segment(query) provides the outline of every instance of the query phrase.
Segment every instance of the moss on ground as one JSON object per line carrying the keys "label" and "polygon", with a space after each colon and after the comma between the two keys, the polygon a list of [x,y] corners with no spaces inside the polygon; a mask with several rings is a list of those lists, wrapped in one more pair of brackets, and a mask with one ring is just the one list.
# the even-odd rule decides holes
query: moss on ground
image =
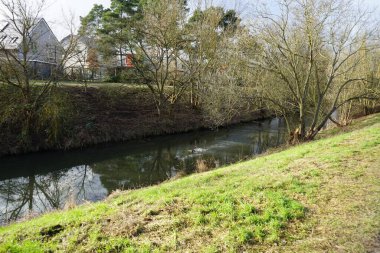
{"label": "moss on ground", "polygon": [[[195,175],[143,189],[112,194],[106,201],[94,204],[89,204],[67,211],[54,212],[32,220],[0,228],[0,252],[244,252],[369,252],[379,250],[380,218],[380,114],[362,119],[339,135],[335,130],[325,133],[326,138],[255,159],[210,172]],[[335,136],[327,138],[328,133]]]}

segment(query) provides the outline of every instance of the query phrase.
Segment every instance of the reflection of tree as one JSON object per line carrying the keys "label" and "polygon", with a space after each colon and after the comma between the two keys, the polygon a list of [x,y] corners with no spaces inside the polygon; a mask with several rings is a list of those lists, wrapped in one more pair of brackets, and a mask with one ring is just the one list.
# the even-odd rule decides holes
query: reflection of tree
{"label": "reflection of tree", "polygon": [[85,185],[88,168],[88,165],[85,165],[84,167],[83,176],[81,177],[82,179],[80,182],[80,183],[77,188],[78,189],[77,198],[78,199],[80,199],[80,195],[81,196],[85,197],[86,195],[86,189]]}
{"label": "reflection of tree", "polygon": [[[26,215],[41,213],[50,210],[59,209],[63,207],[72,194],[76,196],[75,200],[78,202],[86,198],[86,191],[91,190],[92,184],[96,183],[90,175],[88,166],[80,166],[69,170],[54,172],[43,175],[36,175],[32,173],[27,177],[13,179],[2,181],[0,183],[0,224],[10,221],[16,220]],[[100,189],[92,189],[98,191]],[[102,195],[106,196],[106,192]]]}
{"label": "reflection of tree", "polygon": [[[94,171],[101,175],[101,180],[104,186],[110,191],[118,189],[132,189],[152,185],[166,180],[174,176],[178,173],[184,175],[195,172],[197,168],[197,161],[202,160],[206,162],[208,167],[212,168],[227,164],[233,163],[260,153],[283,142],[283,130],[281,127],[283,123],[279,119],[272,121],[265,121],[253,129],[252,135],[248,142],[246,136],[238,131],[234,132],[227,130],[223,130],[193,137],[182,144],[174,141],[166,141],[158,142],[144,150],[133,150],[121,157],[91,165]],[[190,151],[196,147],[206,147],[205,153],[194,154]],[[219,147],[218,144],[226,140],[226,146]],[[215,148],[211,147],[215,144]]]}
{"label": "reflection of tree", "polygon": [[[256,154],[262,153],[270,147],[277,146],[284,141],[286,131],[281,120],[276,119],[271,121],[265,121],[260,124],[249,124],[230,129],[221,129],[215,132],[200,132],[171,137],[154,139],[152,142],[134,143],[120,147],[100,149],[94,152],[76,154],[75,160],[65,159],[71,163],[62,163],[63,159],[57,161],[52,159],[61,166],[72,166],[72,164],[91,164],[87,166],[77,166],[70,169],[47,173],[39,171],[38,175],[32,172],[23,177],[0,181],[0,224],[26,215],[64,207],[69,199],[75,200],[77,203],[87,199],[93,201],[103,199],[110,192],[117,189],[128,189],[141,187],[159,183],[179,174],[183,175],[193,173],[201,160],[210,168],[217,167],[251,157]],[[191,152],[196,147],[205,149],[205,152]],[[80,159],[81,155],[85,156],[83,161]],[[27,168],[30,166],[17,166]]]}
{"label": "reflection of tree", "polygon": [[280,119],[274,119],[271,121],[264,122],[262,126],[262,130],[258,131],[255,135],[252,140],[252,144],[254,148],[253,153],[254,154],[261,154],[270,148],[273,147],[279,146],[280,144],[284,143],[285,133],[283,127],[282,129],[283,124],[282,119],[278,118]]}
{"label": "reflection of tree", "polygon": [[176,158],[178,152],[183,149],[178,146],[174,148],[169,144],[158,144],[155,149],[135,154],[128,155],[121,158],[110,160],[104,162],[93,164],[92,167],[96,173],[100,174],[103,185],[110,191],[118,189],[132,189],[155,184],[171,178],[175,175],[177,170],[183,167],[182,162]]}
{"label": "reflection of tree", "polygon": [[[24,206],[28,204],[28,198],[29,196],[28,191],[25,191],[25,188],[19,188],[18,185],[10,180],[5,181],[7,182],[2,182],[0,186],[1,198],[2,207],[3,206],[5,206],[5,209],[2,213],[2,221],[11,220],[15,220],[20,214]],[[19,202],[19,205],[13,205],[14,202]]]}

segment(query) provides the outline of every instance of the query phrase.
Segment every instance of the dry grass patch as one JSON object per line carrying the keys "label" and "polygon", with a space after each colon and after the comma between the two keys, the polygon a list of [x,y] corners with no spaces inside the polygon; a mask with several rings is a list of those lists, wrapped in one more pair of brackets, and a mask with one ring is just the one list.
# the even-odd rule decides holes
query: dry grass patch
{"label": "dry grass patch", "polygon": [[[149,188],[125,192],[117,192],[104,202],[49,215],[27,222],[0,229],[0,252],[42,252],[55,251],[68,252],[72,251],[81,252],[356,252],[375,252],[379,250],[380,216],[380,114],[366,120],[361,130],[356,122],[358,130],[315,142],[303,144],[290,149],[217,170],[187,177]],[[49,235],[49,240],[45,240],[40,232],[57,225],[64,227]],[[28,227],[39,228],[33,230]]]}

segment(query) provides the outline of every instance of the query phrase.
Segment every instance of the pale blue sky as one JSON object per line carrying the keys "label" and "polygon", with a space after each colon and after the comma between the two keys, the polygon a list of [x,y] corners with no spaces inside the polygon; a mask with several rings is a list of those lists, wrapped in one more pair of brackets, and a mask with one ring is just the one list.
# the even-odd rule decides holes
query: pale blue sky
{"label": "pale blue sky", "polygon": [[[44,12],[43,15],[51,25],[54,31],[59,39],[63,38],[68,32],[64,28],[66,27],[64,23],[65,20],[64,15],[68,16],[72,12],[75,16],[75,22],[78,27],[79,25],[79,16],[83,16],[87,14],[90,10],[94,4],[101,4],[107,7],[110,5],[110,0],[48,0],[49,5]],[[206,0],[215,4],[221,5],[227,8],[236,8],[240,14],[241,13],[243,17],[250,14],[249,13],[252,5],[258,1],[255,0]],[[380,0],[358,0],[358,2],[363,3],[368,3],[372,8],[380,7]],[[270,4],[274,0],[264,0]],[[194,3],[199,1],[197,0],[191,0]],[[35,0],[25,0],[28,1],[37,1]],[[205,0],[201,0],[201,2],[205,2]]]}
{"label": "pale blue sky", "polygon": [[[70,13],[73,13],[76,17],[76,25],[79,25],[79,16],[85,16],[90,10],[94,4],[101,4],[107,7],[110,5],[111,0],[48,0],[48,6],[45,10],[43,14],[45,18],[51,25],[56,34],[59,39],[63,38],[68,32],[66,30],[65,20],[64,16],[70,16]],[[221,5],[227,8],[235,8],[239,10],[239,12],[244,12],[252,2],[255,2],[255,0],[206,0],[211,3]],[[190,0],[192,7],[196,6],[199,0]],[[29,1],[38,1],[36,0],[26,0]],[[201,2],[205,2],[205,0],[201,0]]]}

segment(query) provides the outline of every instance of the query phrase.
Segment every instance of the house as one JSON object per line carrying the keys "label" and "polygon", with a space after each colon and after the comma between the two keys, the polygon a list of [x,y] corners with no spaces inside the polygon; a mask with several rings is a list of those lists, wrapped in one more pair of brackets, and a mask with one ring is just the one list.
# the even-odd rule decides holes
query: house
{"label": "house", "polygon": [[73,47],[71,55],[67,61],[65,62],[64,71],[66,78],[73,79],[81,79],[85,78],[87,74],[88,64],[87,59],[89,48],[89,41],[87,38],[77,35],[68,35],[61,40],[61,45],[65,50],[69,50],[69,47]]}
{"label": "house", "polygon": [[[11,50],[16,52],[12,55],[18,55],[18,59],[21,60],[26,59],[32,70],[33,78],[43,78],[41,79],[49,78],[52,74],[53,69],[57,66],[61,58],[62,50],[60,43],[47,23],[44,18],[40,18],[35,23],[24,35],[19,31],[24,27],[22,23],[12,22],[8,21],[0,22],[0,51],[6,51]],[[27,49],[23,47],[23,44],[27,45]],[[27,39],[28,43],[23,43]]]}
{"label": "house", "polygon": [[60,41],[64,49],[68,49],[70,47],[75,47],[71,56],[65,63],[64,70],[66,78],[74,80],[82,79],[93,80],[101,80],[106,75],[117,75],[120,70],[133,68],[133,54],[125,49],[121,50],[115,50],[115,55],[112,57],[103,57],[102,53],[97,48],[96,41],[95,43],[96,38],[88,38],[87,36],[75,35],[68,35]]}
{"label": "house", "polygon": [[134,67],[133,62],[133,53],[128,50],[124,49],[125,50],[117,50],[117,52],[113,61],[114,61],[113,65],[116,67],[121,68],[132,68]]}
{"label": "house", "polygon": [[68,35],[61,40],[62,47],[66,50],[70,47],[74,47],[71,51],[70,57],[65,61],[64,65],[64,69],[65,77],[71,80],[100,80],[102,79],[108,65],[103,59],[102,55],[98,51],[95,45],[94,39],[89,38],[85,36],[75,35]]}

